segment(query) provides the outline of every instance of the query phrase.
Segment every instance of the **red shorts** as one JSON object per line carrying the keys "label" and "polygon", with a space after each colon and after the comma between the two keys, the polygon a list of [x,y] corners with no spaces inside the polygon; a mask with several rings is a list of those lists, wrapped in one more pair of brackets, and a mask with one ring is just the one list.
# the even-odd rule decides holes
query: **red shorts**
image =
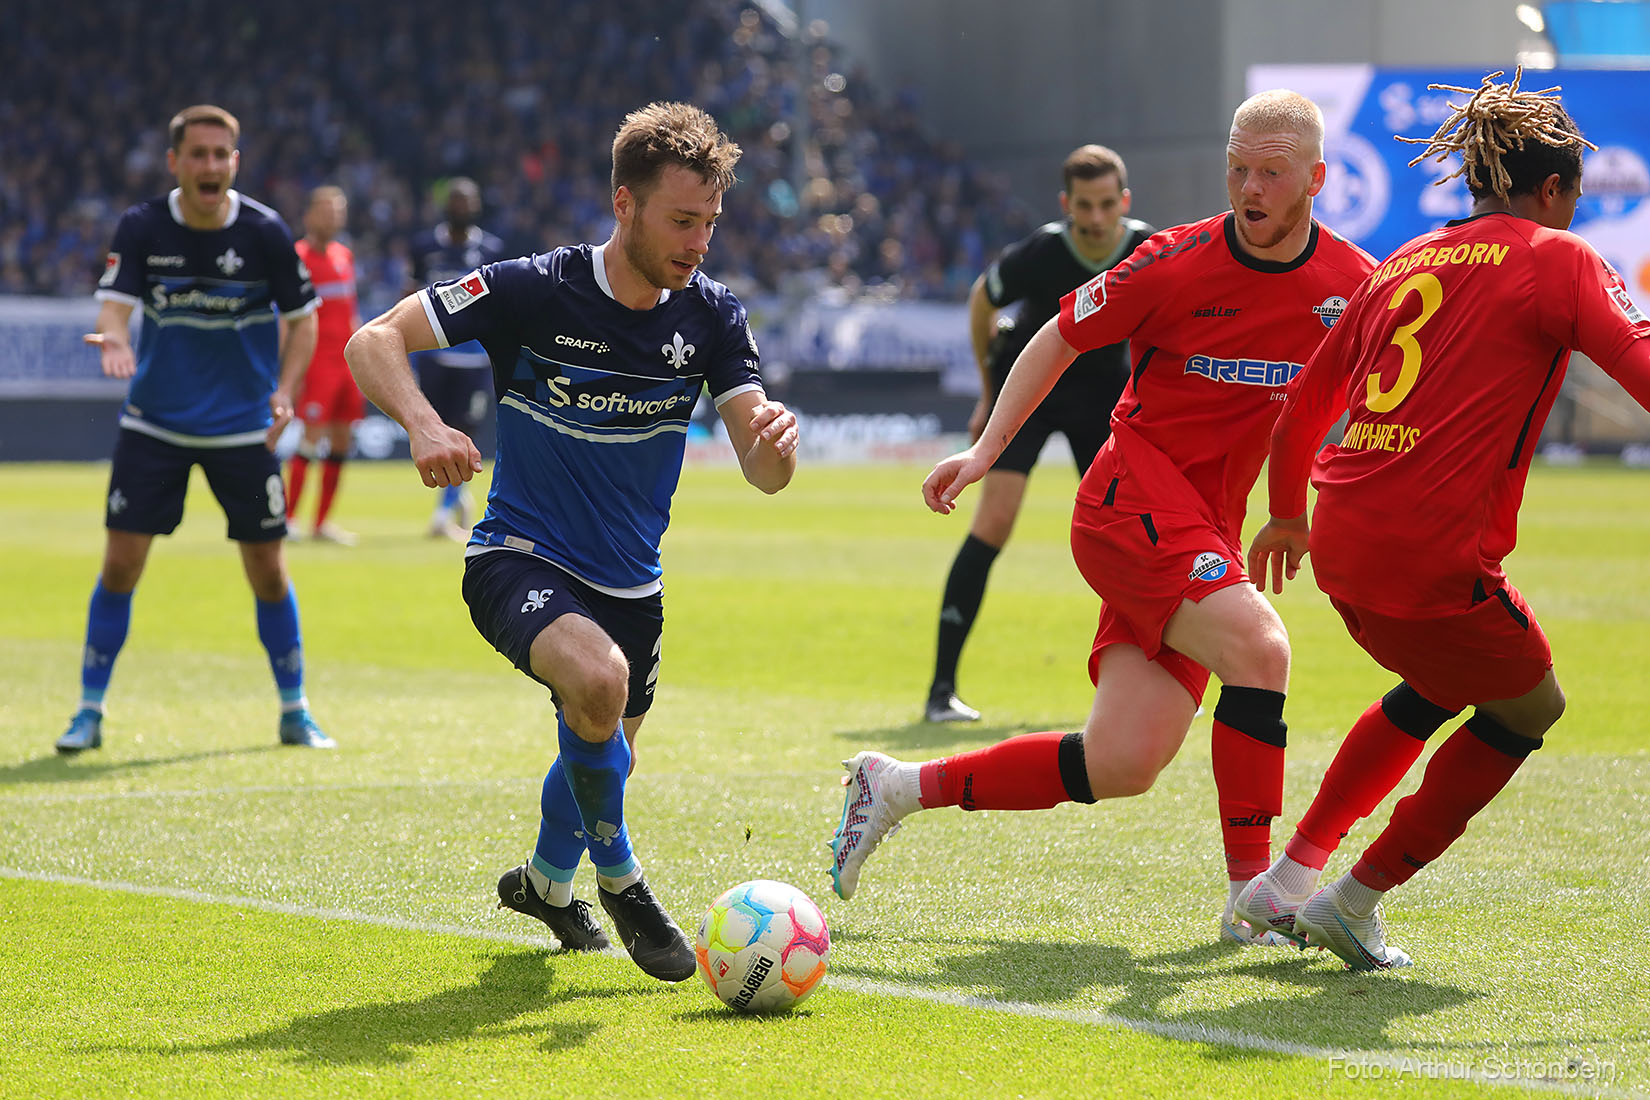
{"label": "red shorts", "polygon": [[1428,701],[1455,712],[1480,703],[1520,697],[1535,688],[1553,666],[1549,642],[1524,599],[1509,582],[1467,612],[1441,618],[1398,619],[1332,598],[1331,603],[1343,618],[1353,639],[1382,666],[1397,674]]}
{"label": "red shorts", "polygon": [[1162,635],[1170,618],[1187,599],[1196,602],[1223,588],[1248,582],[1241,550],[1208,519],[1204,503],[1177,473],[1152,480],[1141,463],[1127,471],[1109,443],[1085,476],[1074,511],[1071,534],[1073,555],[1081,573],[1104,601],[1089,661],[1091,678],[1097,681],[1100,653],[1111,644],[1133,644],[1174,676],[1195,700],[1201,701],[1210,673],[1202,665],[1163,645]]}
{"label": "red shorts", "polygon": [[297,403],[297,416],[307,424],[350,423],[364,419],[366,403],[347,366],[343,363],[329,364],[314,362],[306,373]]}

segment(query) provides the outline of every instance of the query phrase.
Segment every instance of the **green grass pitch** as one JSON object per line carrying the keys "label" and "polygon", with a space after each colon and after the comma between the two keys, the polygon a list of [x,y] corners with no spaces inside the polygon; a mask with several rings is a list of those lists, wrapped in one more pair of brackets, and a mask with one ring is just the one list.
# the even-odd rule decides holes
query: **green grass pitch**
{"label": "green grass pitch", "polygon": [[[1598,468],[1536,470],[1511,571],[1552,637],[1570,710],[1505,794],[1388,906],[1389,937],[1419,960],[1406,972],[1355,976],[1324,955],[1217,945],[1213,922],[1225,892],[1204,718],[1152,792],[1136,800],[1034,814],[937,812],[917,816],[873,858],[851,903],[830,895],[824,846],[840,812],[839,759],[868,746],[917,759],[978,746],[1022,730],[1076,728],[1090,703],[1084,662],[1097,604],[1068,558],[1069,469],[1040,468],[1014,541],[1000,560],[962,671],[963,695],[987,716],[970,729],[918,723],[942,578],[967,524],[923,509],[918,467],[803,468],[786,493],[766,499],[725,466],[688,468],[665,547],[667,621],[660,697],[643,730],[628,816],[651,882],[690,932],[715,894],[748,877],[782,878],[810,891],[830,919],[835,943],[827,983],[792,1018],[745,1019],[721,1010],[698,980],[666,987],[618,957],[554,954],[534,921],[494,909],[494,880],[531,850],[540,780],[555,748],[548,698],[478,639],[459,598],[460,548],[422,536],[430,498],[408,465],[357,464],[348,468],[335,519],[362,535],[359,548],[292,544],[314,708],[337,753],[277,749],[275,696],[237,557],[199,477],[180,533],[156,543],[110,694],[104,749],[66,760],[51,751],[73,707],[86,603],[101,553],[102,466],[6,466],[0,489],[0,1028],[0,1093],[9,1096],[1124,1096],[1509,1095],[1506,1085],[1614,1095],[1650,1095],[1650,738],[1650,511],[1645,473]],[[1286,809],[1275,844],[1304,808],[1347,725],[1391,680],[1357,650],[1306,578],[1277,600],[1295,646]],[[1338,874],[1386,820],[1390,803],[1357,829],[1329,868]]]}

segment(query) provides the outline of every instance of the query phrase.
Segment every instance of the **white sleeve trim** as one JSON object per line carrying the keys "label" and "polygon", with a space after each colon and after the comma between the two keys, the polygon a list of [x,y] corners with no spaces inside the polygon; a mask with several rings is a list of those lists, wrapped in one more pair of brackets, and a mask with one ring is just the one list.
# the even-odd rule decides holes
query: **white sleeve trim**
{"label": "white sleeve trim", "polygon": [[94,299],[100,301],[110,301],[128,305],[134,308],[142,306],[143,302],[141,298],[110,289],[98,289],[94,294]]}
{"label": "white sleeve trim", "polygon": [[318,297],[312,297],[305,305],[291,311],[282,311],[281,316],[287,319],[295,319],[304,317],[315,311],[321,303]]}
{"label": "white sleeve trim", "polygon": [[752,382],[737,386],[713,398],[715,407],[719,409],[728,401],[734,397],[746,392],[755,391],[762,394],[765,400],[765,395],[760,384]]}
{"label": "white sleeve trim", "polygon": [[439,318],[435,310],[430,290],[428,286],[419,292],[419,299],[436,338],[438,348],[447,350],[450,346]]}

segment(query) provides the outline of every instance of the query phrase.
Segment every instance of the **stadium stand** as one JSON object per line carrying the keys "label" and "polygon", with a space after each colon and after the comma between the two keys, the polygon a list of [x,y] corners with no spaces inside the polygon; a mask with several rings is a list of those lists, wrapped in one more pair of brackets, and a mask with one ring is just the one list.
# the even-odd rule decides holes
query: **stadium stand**
{"label": "stadium stand", "polygon": [[[220,102],[243,121],[241,189],[277,207],[294,225],[309,187],[336,181],[351,198],[351,231],[367,315],[385,307],[408,288],[407,240],[438,218],[441,180],[463,174],[482,183],[486,226],[522,253],[569,239],[602,240],[609,230],[608,137],[625,112],[653,99],[688,99],[710,110],[747,151],[712,252],[711,272],[744,293],[807,291],[827,286],[889,298],[959,299],[992,253],[1031,228],[1031,214],[1010,198],[1004,183],[972,169],[957,146],[925,137],[908,97],[880,95],[813,24],[800,45],[755,8],[736,0],[696,0],[664,6],[633,0],[561,0],[553,9],[408,0],[385,6],[360,0],[283,5],[186,1],[161,5],[27,5],[12,14],[0,43],[9,88],[0,109],[0,294],[83,296],[94,288],[113,225],[126,205],[169,189],[161,121],[189,102]],[[793,152],[794,73],[800,60],[808,69],[807,142],[800,158]]]}

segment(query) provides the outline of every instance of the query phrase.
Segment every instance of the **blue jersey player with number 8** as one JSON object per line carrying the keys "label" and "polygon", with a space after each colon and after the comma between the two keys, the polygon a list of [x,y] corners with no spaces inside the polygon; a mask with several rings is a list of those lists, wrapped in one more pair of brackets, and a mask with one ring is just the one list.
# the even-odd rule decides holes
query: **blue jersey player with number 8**
{"label": "blue jersey player with number 8", "polygon": [[[280,743],[330,749],[334,743],[311,719],[305,695],[297,602],[284,562],[285,502],[274,442],[291,418],[294,394],[317,344],[316,295],[287,228],[275,212],[232,189],[238,165],[239,122],[223,108],[200,104],[179,112],[170,122],[167,164],[180,185],[167,196],[135,205],[121,217],[96,296],[102,304],[90,342],[98,346],[104,375],[133,382],[121,414],[106,506],[107,548],[88,611],[80,707],[55,748],[66,755],[102,746],[103,698],[130,622],[132,598],[155,535],[170,534],[181,521],[191,470],[199,464],[226,516],[228,536],[237,542],[255,600],[258,637],[267,651],[281,700]],[[135,356],[129,341],[129,319],[139,307],[145,318]]]}
{"label": "blue jersey player with number 8", "polygon": [[585,902],[572,897],[573,874],[587,851],[595,867],[599,898],[636,965],[661,981],[683,981],[696,970],[692,947],[645,882],[622,814],[637,732],[651,703],[659,671],[662,606],[659,549],[683,461],[688,422],[701,388],[708,388],[748,482],[769,494],[783,489],[794,473],[798,435],[795,414],[765,396],[745,310],[729,290],[699,273],[740,153],[707,113],[685,104],[656,103],[627,115],[613,143],[612,192],[616,227],[605,245],[563,246],[542,254],[494,263],[413,294],[354,335],[345,354],[364,393],[408,430],[413,460],[427,486],[442,487],[470,480],[482,465],[470,438],[440,421],[408,367],[408,352],[477,340],[489,355],[497,392],[498,456],[486,509],[467,546],[463,593],[478,631],[522,672],[551,689],[559,755],[543,782],[539,836],[531,860],[505,873],[498,884],[500,905],[542,920],[569,950],[601,950],[609,944]]}

